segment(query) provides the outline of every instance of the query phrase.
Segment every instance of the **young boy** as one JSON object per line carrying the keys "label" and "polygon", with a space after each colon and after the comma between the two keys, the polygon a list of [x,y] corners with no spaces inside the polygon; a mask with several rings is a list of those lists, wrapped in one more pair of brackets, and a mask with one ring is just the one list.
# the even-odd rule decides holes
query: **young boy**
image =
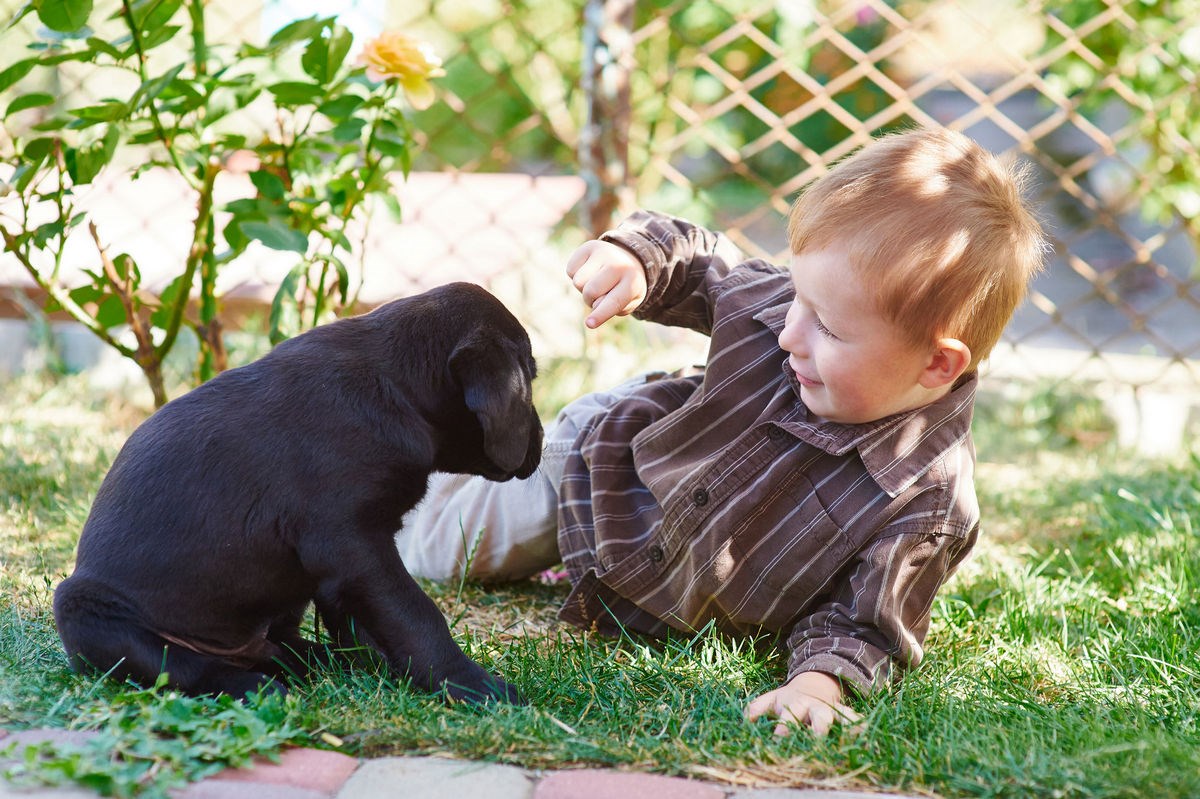
{"label": "young boy", "polygon": [[402,557],[415,575],[455,577],[470,557],[470,575],[483,580],[524,577],[562,560],[573,586],[559,617],[581,626],[663,634],[669,627],[690,632],[711,622],[728,635],[782,632],[790,655],[787,682],[749,702],[746,716],[776,718],[781,735],[790,724],[809,725],[817,734],[856,715],[844,703],[845,689],[864,693],[885,686],[892,670],[918,664],[935,593],[972,549],[979,529],[970,425],[979,364],[992,348],[1041,264],[1045,246],[1039,224],[1021,201],[1021,178],[968,138],[945,130],[922,129],[881,137],[842,162],[802,193],[789,214],[789,270],[744,257],[723,237],[682,220],[642,211],[572,254],[566,271],[588,306],[587,328],[624,314],[707,333],[712,343],[702,375],[639,377],[610,392],[589,395],[567,406],[547,435],[542,467],[528,480],[500,484],[440,474],[397,538]]}

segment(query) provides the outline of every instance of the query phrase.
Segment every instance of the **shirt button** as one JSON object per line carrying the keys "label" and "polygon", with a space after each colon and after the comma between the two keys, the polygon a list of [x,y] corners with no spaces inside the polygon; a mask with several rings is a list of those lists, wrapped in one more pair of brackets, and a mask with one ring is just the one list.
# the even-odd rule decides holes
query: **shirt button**
{"label": "shirt button", "polygon": [[648,555],[651,561],[657,563],[662,561],[665,556],[661,547],[657,545],[651,545],[648,550]]}
{"label": "shirt button", "polygon": [[693,492],[692,497],[693,501],[696,506],[704,506],[709,501],[709,494],[704,488],[698,488]]}
{"label": "shirt button", "polygon": [[779,427],[771,426],[768,431],[768,437],[772,440],[780,440],[786,435],[785,431]]}

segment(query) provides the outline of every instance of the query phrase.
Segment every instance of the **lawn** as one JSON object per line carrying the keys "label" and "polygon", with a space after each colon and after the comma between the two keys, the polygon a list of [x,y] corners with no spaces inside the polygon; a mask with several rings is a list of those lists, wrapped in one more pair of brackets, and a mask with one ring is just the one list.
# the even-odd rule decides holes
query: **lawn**
{"label": "lawn", "polygon": [[532,582],[496,589],[455,585],[429,585],[469,654],[517,684],[530,700],[528,707],[446,705],[369,666],[319,673],[281,700],[187,699],[167,691],[116,685],[71,673],[60,650],[49,609],[52,588],[71,568],[74,545],[99,482],[121,443],[146,412],[141,406],[89,391],[82,378],[25,377],[0,386],[0,723],[12,729],[37,725],[100,730],[90,746],[49,748],[17,768],[14,777],[79,781],[106,792],[160,794],[170,786],[291,743],[334,748],[352,754],[440,753],[533,767],[599,765],[709,778],[739,785],[837,786],[980,797],[1194,797],[1200,793],[1200,458],[1148,464],[1071,433],[1073,408],[1041,398],[1018,407],[983,408],[979,415],[980,491],[987,523],[982,544],[937,601],[926,661],[889,694],[855,702],[869,723],[857,736],[841,730],[820,741],[803,732],[776,738],[769,722],[749,724],[740,715],[747,699],[779,681],[785,664],[768,642],[729,642],[709,633],[671,641],[604,640],[556,623],[553,614],[566,589]]}

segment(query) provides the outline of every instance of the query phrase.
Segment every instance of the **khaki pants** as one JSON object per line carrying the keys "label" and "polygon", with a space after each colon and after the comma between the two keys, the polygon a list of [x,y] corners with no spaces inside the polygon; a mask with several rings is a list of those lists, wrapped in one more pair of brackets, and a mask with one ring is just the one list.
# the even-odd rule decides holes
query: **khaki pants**
{"label": "khaki pants", "polygon": [[574,446],[580,429],[596,414],[604,411],[647,381],[649,374],[638,376],[608,391],[587,394],[566,406],[546,429],[540,466],[528,479],[493,482],[477,476],[440,473],[431,475],[426,496],[404,518],[396,537],[396,546],[410,574],[436,580],[460,579],[469,560],[468,578],[484,582],[500,582],[527,578],[560,562],[557,540],[558,489],[567,457]]}

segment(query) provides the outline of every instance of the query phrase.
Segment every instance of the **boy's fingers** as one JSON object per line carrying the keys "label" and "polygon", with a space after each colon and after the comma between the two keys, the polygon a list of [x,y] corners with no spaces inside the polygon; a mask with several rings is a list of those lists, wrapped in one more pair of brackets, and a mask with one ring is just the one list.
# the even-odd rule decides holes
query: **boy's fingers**
{"label": "boy's fingers", "polygon": [[776,736],[785,736],[790,734],[798,727],[802,727],[813,722],[812,709],[804,706],[798,716],[791,706],[784,706],[776,715],[779,720],[773,731]]}
{"label": "boy's fingers", "polygon": [[834,712],[833,708],[827,705],[822,705],[810,708],[808,718],[810,726],[814,735],[818,737],[824,737],[828,732],[834,721]]}
{"label": "boy's fingers", "polygon": [[592,310],[586,318],[585,323],[588,328],[593,329],[608,321],[621,310],[620,306],[621,300],[611,292],[597,298],[592,306]]}
{"label": "boy's fingers", "polygon": [[573,287],[582,294],[586,296],[585,291],[589,283],[594,279],[598,272],[599,264],[593,261],[587,261],[578,265],[574,272],[569,274]]}
{"label": "boy's fingers", "polygon": [[[567,260],[566,271],[567,275],[574,280],[578,271],[589,259],[595,247],[596,242],[589,241],[575,249]],[[575,285],[578,289],[579,284]]]}
{"label": "boy's fingers", "polygon": [[744,713],[744,717],[750,721],[754,721],[765,713],[770,707],[772,703],[771,695],[768,693],[756,697],[747,704]]}

